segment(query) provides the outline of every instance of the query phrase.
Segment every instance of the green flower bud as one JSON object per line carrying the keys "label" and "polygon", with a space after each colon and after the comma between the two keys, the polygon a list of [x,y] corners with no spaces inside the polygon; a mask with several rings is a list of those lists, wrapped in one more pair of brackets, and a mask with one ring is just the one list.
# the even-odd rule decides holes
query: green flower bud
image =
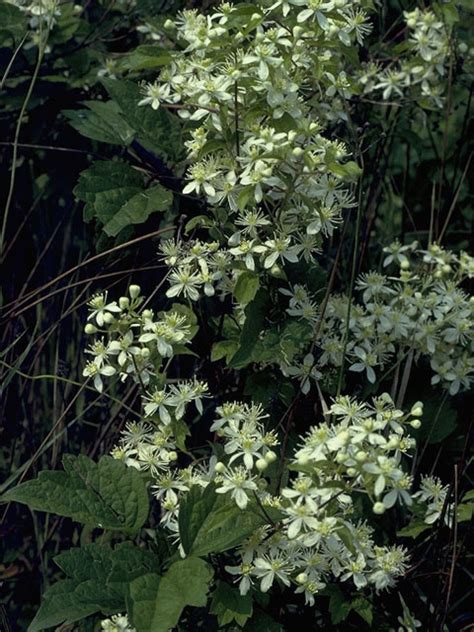
{"label": "green flower bud", "polygon": [[274,462],[277,458],[277,457],[276,453],[270,450],[270,451],[267,452],[264,457],[267,463],[269,464]]}
{"label": "green flower bud", "polygon": [[263,458],[259,459],[258,459],[255,464],[257,469],[260,471],[264,471],[268,466],[268,462]]}
{"label": "green flower bud", "polygon": [[420,420],[418,419],[414,419],[410,422],[410,426],[415,429],[419,429],[421,426],[422,425]]}
{"label": "green flower bud", "polygon": [[217,462],[215,466],[215,470],[216,472],[221,474],[225,471],[226,467],[224,463],[221,462]]}
{"label": "green flower bud", "polygon": [[115,320],[114,316],[110,312],[106,312],[103,316],[103,319],[105,323],[109,325],[113,323]]}
{"label": "green flower bud", "polygon": [[410,414],[416,417],[419,417],[423,415],[423,403],[419,401],[415,403],[410,412]]}
{"label": "green flower bud", "polygon": [[301,572],[303,573],[299,573],[296,577],[296,582],[300,584],[304,584],[308,581],[308,577],[307,573]]}
{"label": "green flower bud", "polygon": [[127,297],[120,297],[118,302],[121,309],[124,310],[128,309],[130,305],[130,299]]}
{"label": "green flower bud", "polygon": [[130,296],[132,299],[136,299],[140,294],[141,290],[140,286],[136,285],[131,285],[129,288],[129,292]]}
{"label": "green flower bud", "polygon": [[373,512],[378,515],[383,515],[381,514],[385,513],[386,509],[385,505],[381,502],[376,502],[373,506]]}
{"label": "green flower bud", "polygon": [[90,335],[96,333],[98,330],[93,324],[89,323],[85,326],[84,330],[86,334]]}
{"label": "green flower bud", "polygon": [[367,454],[366,452],[361,450],[356,453],[355,457],[358,462],[364,462],[367,458]]}

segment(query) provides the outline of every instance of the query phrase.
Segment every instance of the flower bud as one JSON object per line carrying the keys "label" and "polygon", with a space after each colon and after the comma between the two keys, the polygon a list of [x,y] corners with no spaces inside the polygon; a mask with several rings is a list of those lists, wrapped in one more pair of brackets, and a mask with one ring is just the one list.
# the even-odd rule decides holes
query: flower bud
{"label": "flower bud", "polygon": [[299,158],[297,157],[301,157],[304,153],[304,150],[300,147],[295,147],[292,151],[293,156]]}
{"label": "flower bud", "polygon": [[224,463],[220,462],[217,462],[215,466],[215,471],[220,474],[224,472],[226,468]]}
{"label": "flower bud", "polygon": [[308,581],[308,577],[307,573],[301,572],[303,573],[299,573],[296,578],[296,582],[300,584],[304,584]]}
{"label": "flower bud", "polygon": [[140,295],[141,289],[139,285],[131,285],[129,288],[129,293],[131,298],[134,299],[135,299]]}
{"label": "flower bud", "polygon": [[264,471],[268,466],[268,462],[263,458],[259,459],[258,459],[255,464],[257,469],[260,471]]}
{"label": "flower bud", "polygon": [[146,360],[147,359],[150,357],[151,353],[150,348],[149,350],[146,346],[145,348],[142,348],[140,354],[142,358]]}
{"label": "flower bud", "polygon": [[267,463],[269,464],[274,462],[277,458],[277,457],[276,453],[270,450],[265,454],[265,456],[264,457]]}
{"label": "flower bud", "polygon": [[84,330],[86,334],[90,335],[96,333],[98,330],[93,324],[89,323],[85,326]]}
{"label": "flower bud", "polygon": [[130,305],[130,301],[128,297],[120,297],[119,300],[119,305],[122,310],[124,310],[128,309]]}
{"label": "flower bud", "polygon": [[351,467],[347,469],[347,472],[348,476],[353,477],[357,475],[357,470],[353,467]]}
{"label": "flower bud", "polygon": [[338,452],[336,455],[336,462],[340,464],[344,463],[348,457],[348,454],[344,452]]}
{"label": "flower bud", "polygon": [[419,429],[421,426],[422,425],[420,420],[418,419],[414,419],[410,422],[410,426],[415,429]]}
{"label": "flower bud", "polygon": [[408,260],[403,260],[400,264],[400,268],[403,270],[408,270],[410,268],[410,264]]}
{"label": "flower bud", "polygon": [[423,403],[419,401],[415,403],[410,412],[410,414],[416,417],[419,417],[423,415]]}
{"label": "flower bud", "polygon": [[172,451],[168,452],[168,460],[171,461],[176,461],[178,457],[178,455],[176,451]]}
{"label": "flower bud", "polygon": [[444,264],[442,267],[442,269],[443,273],[447,274],[451,272],[452,272],[452,267],[448,264]]}
{"label": "flower bud", "polygon": [[115,319],[112,313],[108,312],[107,312],[103,315],[103,319],[105,323],[109,325],[113,323],[115,320]]}
{"label": "flower bud", "polygon": [[152,310],[148,309],[144,309],[142,313],[143,318],[149,319],[153,317],[153,314]]}
{"label": "flower bud", "polygon": [[367,458],[367,454],[366,452],[361,450],[356,453],[355,457],[358,462],[364,462]]}
{"label": "flower bud", "polygon": [[386,509],[385,505],[381,502],[376,502],[373,506],[373,513],[374,513],[378,515],[382,515],[384,512],[385,514]]}

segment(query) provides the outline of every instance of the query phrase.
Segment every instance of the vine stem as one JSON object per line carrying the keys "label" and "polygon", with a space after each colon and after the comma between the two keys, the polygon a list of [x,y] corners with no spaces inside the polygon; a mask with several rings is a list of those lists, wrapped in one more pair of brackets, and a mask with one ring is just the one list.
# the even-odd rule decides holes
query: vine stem
{"label": "vine stem", "polygon": [[358,252],[360,240],[360,231],[362,215],[362,179],[359,186],[359,202],[357,212],[355,232],[351,274],[346,317],[341,364],[338,381],[337,392],[337,397],[341,394],[345,363],[345,358],[347,347],[349,334],[352,303],[352,297],[354,289],[357,266]]}
{"label": "vine stem", "polygon": [[13,144],[13,151],[9,189],[3,217],[2,226],[0,234],[0,255],[2,255],[5,238],[7,223],[15,186],[17,158],[18,159],[19,138],[23,120],[29,102],[32,95],[35,84],[37,80],[49,36],[51,25],[51,16],[48,23],[44,39],[41,32],[41,19],[40,22],[40,42],[38,46],[38,54],[37,59],[33,73],[25,98],[20,111],[16,126]]}

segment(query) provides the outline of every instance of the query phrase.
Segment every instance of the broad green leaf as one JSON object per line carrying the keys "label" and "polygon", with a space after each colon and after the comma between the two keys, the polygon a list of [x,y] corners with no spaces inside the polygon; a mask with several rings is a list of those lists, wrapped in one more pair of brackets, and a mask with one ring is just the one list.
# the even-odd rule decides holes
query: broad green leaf
{"label": "broad green leaf", "polygon": [[173,55],[170,50],[157,45],[140,45],[131,52],[125,55],[116,62],[115,67],[121,71],[136,71],[157,68],[168,64],[172,61]]}
{"label": "broad green leaf", "polygon": [[104,79],[103,82],[110,96],[118,105],[126,121],[135,131],[135,138],[157,154],[173,161],[179,160],[183,153],[183,146],[181,138],[181,125],[177,118],[169,113],[163,106],[156,111],[149,106],[138,106],[139,102],[143,97],[140,87],[137,83],[124,80]]}
{"label": "broad green leaf", "polygon": [[[205,490],[194,486],[180,505],[179,520],[179,526],[181,542],[185,553],[200,556],[226,551],[236,546],[261,526],[268,523],[268,518],[254,502],[250,502],[245,510],[240,509],[235,502],[224,495],[215,493],[215,485],[209,485]],[[269,517],[273,520],[279,520],[279,513],[274,510],[266,510]]]}
{"label": "broad green leaf", "polygon": [[113,548],[95,543],[79,548],[73,548],[55,557],[56,564],[64,571],[68,578],[58,582],[46,591],[39,609],[29,629],[33,632],[64,623],[70,623],[96,612],[108,615],[125,609],[128,586],[131,581],[157,567],[160,561],[154,554],[140,549],[128,541]]}
{"label": "broad green leaf", "polygon": [[74,190],[76,198],[85,202],[84,214],[85,220],[89,221],[94,218],[103,224],[103,231],[110,236],[116,236],[124,229],[132,225],[145,222],[153,211],[166,211],[172,204],[172,193],[159,184],[154,185],[147,189],[143,189],[143,180],[141,175],[127,163],[112,161],[97,161],[80,174],[79,182]]}
{"label": "broad green leaf", "polygon": [[216,615],[221,628],[235,620],[238,625],[243,626],[252,614],[253,607],[251,594],[241,595],[238,588],[231,586],[225,582],[219,580],[217,587],[212,596],[212,600],[210,608],[210,613]]}
{"label": "broad green leaf", "polygon": [[241,332],[239,342],[239,348],[231,359],[229,365],[231,368],[242,368],[248,365],[252,360],[255,345],[264,326],[265,316],[269,302],[269,297],[267,292],[262,289],[259,289],[253,301],[248,304],[245,310],[246,319]]}
{"label": "broad green leaf", "polygon": [[46,591],[43,597],[42,604],[35,617],[28,628],[28,632],[35,632],[67,622],[72,623],[86,617],[91,615],[100,610],[97,604],[85,602],[81,603],[76,596],[74,592],[77,586],[77,582],[73,580],[63,580],[55,584]]}
{"label": "broad green leaf", "polygon": [[77,199],[85,202],[84,215],[85,221],[90,221],[95,218],[106,224],[127,201],[136,194],[143,190],[143,179],[139,172],[132,168],[126,162],[111,161],[96,161],[87,169],[81,172],[78,183],[73,191]]}
{"label": "broad green leaf", "polygon": [[233,293],[238,302],[245,305],[251,302],[255,297],[260,285],[259,278],[257,274],[249,271],[245,271],[239,275]]}
{"label": "broad green leaf", "polygon": [[114,216],[107,222],[103,228],[104,232],[110,236],[115,236],[124,228],[131,225],[145,222],[153,212],[161,211],[162,212],[170,208],[173,198],[173,194],[158,183],[148,189],[137,193],[124,204],[120,208]]}
{"label": "broad green leaf", "polygon": [[14,41],[18,40],[23,36],[27,29],[26,16],[19,8],[12,4],[4,2],[0,2],[0,45],[10,43],[13,38]]}
{"label": "broad green leaf", "polygon": [[183,609],[188,606],[202,607],[206,605],[209,586],[213,573],[212,568],[204,560],[194,557],[191,557],[174,562],[161,578],[156,574],[149,574],[138,578],[131,583],[130,592],[133,625],[138,632],[167,632],[175,627],[178,623]]}
{"label": "broad green leaf", "polygon": [[143,525],[148,515],[149,507],[148,495],[145,484],[139,472],[133,468],[127,468],[122,462],[105,455],[96,463],[84,455],[76,457],[65,455],[62,460],[66,471],[45,471],[40,473],[37,479],[20,484],[3,495],[2,500],[19,502],[27,505],[32,509],[69,517],[76,521],[102,528],[127,532],[135,532]]}
{"label": "broad green leaf", "polygon": [[71,126],[84,136],[101,142],[126,146],[132,142],[134,135],[134,131],[125,121],[116,103],[112,101],[105,102],[99,101],[87,101],[83,104],[89,109],[63,111]]}
{"label": "broad green leaf", "polygon": [[359,597],[351,602],[351,606],[354,611],[363,619],[371,627],[373,620],[373,607],[371,603],[366,599],[362,597]]}

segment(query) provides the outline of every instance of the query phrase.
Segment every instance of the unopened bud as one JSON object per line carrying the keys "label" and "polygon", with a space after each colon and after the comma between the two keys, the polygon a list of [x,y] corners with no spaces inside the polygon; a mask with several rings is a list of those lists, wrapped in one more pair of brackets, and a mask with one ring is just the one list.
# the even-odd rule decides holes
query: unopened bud
{"label": "unopened bud", "polygon": [[420,420],[418,419],[414,419],[410,422],[410,426],[415,429],[419,429],[421,426],[422,425]]}
{"label": "unopened bud", "polygon": [[269,464],[274,462],[277,458],[277,457],[276,453],[270,450],[270,451],[267,452],[264,457],[267,463]]}
{"label": "unopened bud", "polygon": [[381,502],[376,502],[373,506],[373,512],[378,515],[383,515],[381,514],[385,513],[386,509],[385,505]]}
{"label": "unopened bud", "polygon": [[130,305],[130,301],[128,297],[120,297],[119,300],[119,305],[122,310],[124,310],[128,309]]}
{"label": "unopened bud", "polygon": [[296,582],[300,584],[305,584],[308,580],[308,576],[306,573],[302,572],[303,573],[299,573],[296,578]]}
{"label": "unopened bud", "polygon": [[103,319],[105,323],[109,325],[113,323],[115,320],[115,319],[112,313],[108,312],[107,312],[103,315]]}
{"label": "unopened bud", "polygon": [[89,323],[85,326],[84,330],[86,334],[90,335],[95,333],[98,331],[96,327],[93,324]]}
{"label": "unopened bud", "polygon": [[268,466],[268,462],[263,458],[256,460],[256,468],[260,471],[264,471]]}
{"label": "unopened bud", "polygon": [[220,462],[217,462],[215,466],[215,471],[220,474],[224,472],[226,468],[224,463]]}
{"label": "unopened bud", "polygon": [[140,286],[136,285],[131,285],[129,288],[129,292],[130,296],[132,299],[136,299],[140,294],[141,290]]}

